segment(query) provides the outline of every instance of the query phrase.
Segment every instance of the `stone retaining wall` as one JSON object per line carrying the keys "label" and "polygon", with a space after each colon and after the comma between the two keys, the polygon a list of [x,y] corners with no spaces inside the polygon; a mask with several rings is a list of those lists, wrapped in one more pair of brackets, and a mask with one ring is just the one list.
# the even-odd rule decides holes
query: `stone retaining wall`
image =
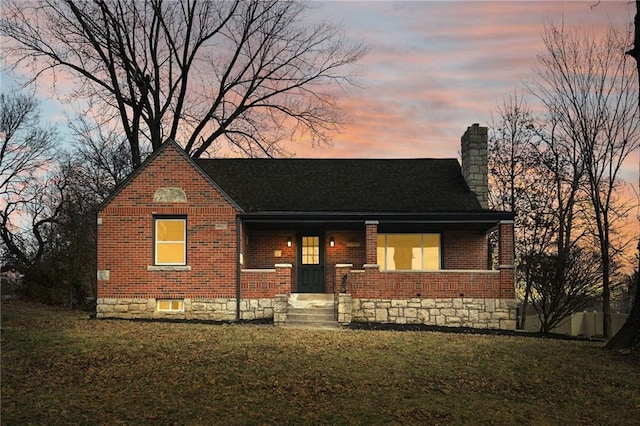
{"label": "stone retaining wall", "polygon": [[277,294],[274,300],[273,309],[273,313],[274,325],[283,325],[286,323],[288,306],[288,302],[289,294]]}
{"label": "stone retaining wall", "polygon": [[350,294],[342,294],[342,293],[338,295],[338,322],[342,325],[347,325],[352,322],[353,312],[353,305],[352,298]]}
{"label": "stone retaining wall", "polygon": [[[163,319],[190,319],[224,321],[236,320],[236,299],[224,298],[206,299],[202,298],[194,299],[184,299],[184,311],[178,312],[157,311],[156,299],[128,298],[97,298],[97,318],[123,318],[128,319],[141,318],[146,319],[150,318]],[[267,298],[259,299],[241,299],[240,303],[241,319],[246,320],[273,318],[274,314],[274,299]]]}
{"label": "stone retaining wall", "polygon": [[[354,322],[367,322],[409,324],[423,324],[456,327],[470,327],[484,329],[500,329],[513,330],[516,326],[516,301],[512,299],[449,298],[437,299],[414,298],[404,299],[380,299],[352,298],[350,294],[340,294],[338,301],[338,322],[344,325]],[[184,311],[180,312],[157,311],[156,299],[101,298],[97,300],[97,318],[149,319],[191,319],[221,321],[236,320],[236,299],[227,298],[205,299],[184,299]],[[241,319],[245,320],[262,319],[273,319],[276,326],[286,322],[288,295],[278,295],[274,298],[242,299],[240,303]]]}
{"label": "stone retaining wall", "polygon": [[[482,329],[495,329],[516,330],[516,299],[481,299],[477,298],[433,299],[416,298],[404,299],[378,299],[352,298],[351,303],[351,320],[355,322],[367,322],[409,324],[423,324],[454,327],[470,327]],[[339,305],[339,314],[343,314],[342,320],[348,320],[348,303],[345,297],[344,302],[345,306]]]}

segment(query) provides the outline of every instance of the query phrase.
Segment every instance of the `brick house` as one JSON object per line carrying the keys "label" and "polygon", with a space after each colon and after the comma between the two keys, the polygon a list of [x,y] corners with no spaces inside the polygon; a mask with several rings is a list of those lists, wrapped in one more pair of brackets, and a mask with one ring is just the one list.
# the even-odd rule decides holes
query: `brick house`
{"label": "brick house", "polygon": [[[168,141],[105,200],[98,213],[98,318],[169,318],[215,320],[273,319],[275,324],[289,324],[313,315],[311,308],[324,309],[334,324],[353,322],[421,323],[436,325],[515,329],[515,301],[513,259],[513,213],[487,210],[487,129],[474,124],[462,136],[462,166],[454,159],[190,159],[175,142]],[[496,235],[497,251],[490,249],[488,234]]]}

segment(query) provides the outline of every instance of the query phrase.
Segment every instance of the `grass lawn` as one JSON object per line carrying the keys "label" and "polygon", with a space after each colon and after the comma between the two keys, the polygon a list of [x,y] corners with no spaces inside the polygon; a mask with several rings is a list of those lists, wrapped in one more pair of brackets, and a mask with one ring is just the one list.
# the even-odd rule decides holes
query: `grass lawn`
{"label": "grass lawn", "polygon": [[89,320],[87,313],[15,302],[2,304],[2,343],[1,423],[8,425],[41,424],[388,424],[638,424],[640,420],[640,367],[637,359],[602,351],[602,343],[552,340],[517,337],[468,335],[419,332],[285,329],[262,325],[215,325]]}

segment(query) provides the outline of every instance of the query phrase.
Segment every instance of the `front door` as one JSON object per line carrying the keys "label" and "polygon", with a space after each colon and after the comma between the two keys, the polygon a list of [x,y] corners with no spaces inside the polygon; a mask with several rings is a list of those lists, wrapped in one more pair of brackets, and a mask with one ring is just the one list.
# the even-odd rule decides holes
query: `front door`
{"label": "front door", "polygon": [[322,245],[322,239],[320,235],[301,235],[299,240],[298,267],[298,277],[297,288],[299,293],[324,293],[325,288],[324,283],[324,263]]}

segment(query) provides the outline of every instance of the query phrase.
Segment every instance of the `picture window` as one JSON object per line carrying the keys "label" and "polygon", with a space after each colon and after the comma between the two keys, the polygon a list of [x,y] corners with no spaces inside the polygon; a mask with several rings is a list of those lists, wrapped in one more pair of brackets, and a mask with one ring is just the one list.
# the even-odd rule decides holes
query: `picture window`
{"label": "picture window", "polygon": [[378,234],[377,241],[377,260],[381,270],[436,270],[440,269],[440,234]]}

